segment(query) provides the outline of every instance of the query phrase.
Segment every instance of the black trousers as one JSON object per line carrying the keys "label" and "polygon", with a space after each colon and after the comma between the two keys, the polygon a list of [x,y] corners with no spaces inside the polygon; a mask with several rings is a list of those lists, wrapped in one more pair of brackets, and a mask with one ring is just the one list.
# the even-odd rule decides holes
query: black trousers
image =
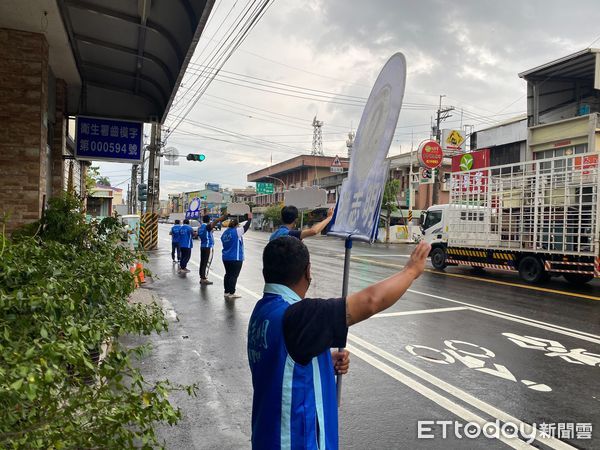
{"label": "black trousers", "polygon": [[234,294],[236,289],[237,280],[240,273],[242,267],[243,261],[223,261],[225,267],[224,286],[224,293]]}
{"label": "black trousers", "polygon": [[200,250],[200,254],[201,258],[199,272],[201,279],[206,279],[207,275],[206,271],[212,248],[201,248]]}
{"label": "black trousers", "polygon": [[179,243],[173,242],[172,243],[172,251],[171,255],[173,260],[181,260],[181,253],[179,245]]}
{"label": "black trousers", "polygon": [[182,269],[186,269],[191,256],[191,248],[185,248],[183,247],[180,249],[181,253],[180,266]]}

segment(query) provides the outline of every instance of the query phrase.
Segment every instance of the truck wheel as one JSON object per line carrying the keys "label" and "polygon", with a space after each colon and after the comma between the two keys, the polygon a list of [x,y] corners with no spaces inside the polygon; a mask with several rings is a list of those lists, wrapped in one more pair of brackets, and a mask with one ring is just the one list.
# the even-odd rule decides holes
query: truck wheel
{"label": "truck wheel", "polygon": [[436,247],[430,252],[430,256],[433,267],[438,270],[442,270],[447,267],[446,258],[446,250],[442,247]]}
{"label": "truck wheel", "polygon": [[563,275],[566,280],[570,283],[574,285],[581,285],[587,283],[595,278],[592,274],[584,274],[568,273],[564,273]]}
{"label": "truck wheel", "polygon": [[518,269],[521,279],[528,283],[538,283],[543,281],[546,272],[540,259],[533,256],[526,256],[520,261]]}

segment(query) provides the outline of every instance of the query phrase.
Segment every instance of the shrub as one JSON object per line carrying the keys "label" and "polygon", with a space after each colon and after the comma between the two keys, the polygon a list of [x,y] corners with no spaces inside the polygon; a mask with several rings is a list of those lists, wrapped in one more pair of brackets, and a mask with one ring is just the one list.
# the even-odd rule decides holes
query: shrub
{"label": "shrub", "polygon": [[[117,339],[126,334],[147,334],[166,330],[167,323],[158,305],[147,306],[127,303],[134,288],[134,279],[128,269],[137,256],[119,243],[122,231],[116,219],[109,218],[100,223],[86,223],[81,212],[81,201],[71,196],[52,200],[42,220],[16,234],[9,240],[1,233],[0,240],[0,448],[154,448],[160,445],[154,431],[157,421],[175,424],[181,415],[168,401],[168,392],[173,389],[185,389],[192,394],[195,386],[181,387],[172,385],[167,381],[148,383],[135,366],[135,359],[143,355],[146,347],[124,348]],[[111,351],[98,363],[97,353],[111,341]]]}

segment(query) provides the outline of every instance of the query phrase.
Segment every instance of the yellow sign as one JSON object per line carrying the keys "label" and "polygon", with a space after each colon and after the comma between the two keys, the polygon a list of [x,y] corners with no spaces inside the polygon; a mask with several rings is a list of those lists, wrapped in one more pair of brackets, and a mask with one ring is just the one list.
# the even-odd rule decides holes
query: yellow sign
{"label": "yellow sign", "polygon": [[445,140],[447,146],[459,147],[461,146],[465,139],[461,132],[457,130],[451,130],[446,139]]}

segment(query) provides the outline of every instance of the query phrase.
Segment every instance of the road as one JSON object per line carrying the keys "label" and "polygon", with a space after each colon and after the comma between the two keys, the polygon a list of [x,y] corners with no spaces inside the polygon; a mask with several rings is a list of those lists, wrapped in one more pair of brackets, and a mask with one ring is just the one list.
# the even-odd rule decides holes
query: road
{"label": "road", "polygon": [[[474,275],[469,269],[449,268],[444,274],[428,269],[397,304],[382,314],[349,329],[348,346],[351,353],[351,371],[344,380],[340,420],[341,449],[383,448],[600,448],[600,282],[576,289],[557,279],[540,286],[524,286],[514,276],[497,273]],[[160,224],[159,249],[151,254],[150,267],[156,276],[147,287],[156,293],[171,318],[170,332],[149,338],[154,348],[141,364],[148,379],[167,378],[177,383],[199,383],[199,396],[193,399],[177,392],[172,399],[185,415],[179,426],[160,428],[160,435],[171,449],[248,448],[250,436],[251,387],[246,355],[246,328],[253,307],[262,292],[261,253],[268,239],[265,233],[249,231],[245,236],[246,259],[238,283],[239,300],[224,300],[222,286],[223,267],[219,257],[220,243],[217,232],[217,251],[211,270],[212,287],[198,285],[199,249],[194,247],[190,274],[178,275],[170,259],[169,226]],[[410,246],[354,245],[351,267],[350,291],[358,290],[401,269],[410,252]],[[313,278],[308,297],[339,297],[343,262],[343,241],[320,236],[306,241],[310,250]],[[520,438],[512,437],[509,429],[490,438],[477,433],[476,424],[466,428],[472,439],[460,427],[472,422],[482,424],[496,421],[522,428]],[[534,427],[554,436],[545,438],[539,431],[533,441]],[[133,342],[145,342],[148,338],[135,338]],[[485,428],[489,435],[494,435],[494,428]]]}

